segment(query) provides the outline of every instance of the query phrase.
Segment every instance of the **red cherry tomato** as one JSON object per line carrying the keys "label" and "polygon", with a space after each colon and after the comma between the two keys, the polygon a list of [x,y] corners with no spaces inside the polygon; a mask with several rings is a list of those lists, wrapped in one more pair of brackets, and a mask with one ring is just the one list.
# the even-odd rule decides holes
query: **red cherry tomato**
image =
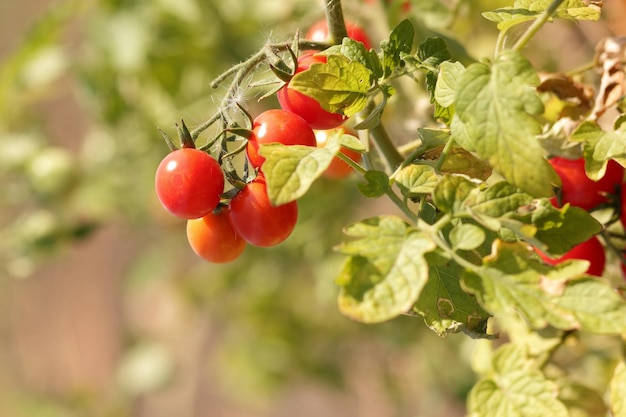
{"label": "red cherry tomato", "polygon": [[608,162],[607,168],[604,176],[597,181],[591,180],[585,173],[585,163],[583,158],[575,159],[569,159],[557,157],[548,160],[562,180],[561,196],[563,204],[568,203],[589,210],[599,205],[608,201],[604,194],[614,194],[616,191],[616,187],[622,183],[624,174],[624,168],[616,162],[612,160]]}
{"label": "red cherry tomato", "polygon": [[[277,97],[282,109],[298,115],[304,119],[313,129],[318,129],[323,130],[337,127],[344,123],[347,118],[343,115],[338,113],[332,113],[325,110],[315,99],[290,88],[288,84],[277,92]],[[306,70],[314,63],[326,63],[327,59],[324,55],[316,55],[315,52],[307,52],[298,59],[296,74]]]}
{"label": "red cherry tomato", "polygon": [[201,218],[188,220],[186,230],[189,243],[196,254],[207,261],[215,263],[225,263],[233,261],[241,255],[247,245],[245,240],[234,230],[230,220],[230,211],[228,207],[223,207],[218,211],[214,211]]}
{"label": "red cherry tomato", "polygon": [[[324,42],[329,40],[329,31],[327,21],[324,19],[313,24],[305,34],[305,39],[307,39],[319,42]],[[346,22],[346,26],[348,37],[363,44],[367,50],[371,49],[372,45],[370,40],[364,29],[355,23],[351,22]]]}
{"label": "red cherry tomato", "polygon": [[272,206],[267,195],[266,184],[263,177],[258,177],[253,181],[246,185],[230,202],[231,221],[235,230],[250,244],[261,247],[268,247],[277,245],[289,237],[296,225],[298,216],[298,207],[295,201],[279,206]]}
{"label": "red cherry tomato", "polygon": [[560,258],[551,258],[537,250],[538,255],[547,263],[552,265],[556,265],[567,260],[573,259],[582,260],[586,260],[590,262],[587,272],[588,274],[596,276],[602,276],[606,261],[605,249],[597,237],[593,236],[592,238],[576,246]]}
{"label": "red cherry tomato", "polygon": [[165,209],[177,216],[186,219],[193,219],[202,217],[209,213],[217,207],[224,189],[224,179],[223,172],[217,161],[204,151],[192,148],[182,148],[169,153],[158,166],[155,177],[155,188],[158,197]]}
{"label": "red cherry tomato", "polygon": [[[326,170],[323,175],[328,178],[335,179],[339,179],[344,178],[354,172],[353,168],[340,158],[337,155],[332,161]],[[335,129],[331,130],[321,130],[315,132],[318,147],[322,147],[326,145],[329,136],[336,133],[343,133],[343,129]],[[358,163],[361,161],[361,154],[353,150],[343,147],[341,147],[340,152],[354,161]],[[355,135],[351,133],[350,134]]]}
{"label": "red cherry tomato", "polygon": [[274,109],[263,112],[255,118],[252,129],[252,133],[249,138],[246,150],[248,158],[252,166],[259,169],[265,160],[259,153],[260,145],[277,142],[286,145],[295,145],[316,146],[315,136],[313,131],[306,121],[296,114],[286,111],[278,109]]}

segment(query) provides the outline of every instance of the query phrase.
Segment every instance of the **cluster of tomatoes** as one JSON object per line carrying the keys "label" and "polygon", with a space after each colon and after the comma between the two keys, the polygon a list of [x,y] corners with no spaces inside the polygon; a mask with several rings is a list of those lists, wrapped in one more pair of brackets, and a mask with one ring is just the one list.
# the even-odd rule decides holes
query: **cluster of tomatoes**
{"label": "cluster of tomatoes", "polygon": [[[620,220],[626,228],[626,193],[624,181],[624,168],[613,160],[609,161],[603,177],[596,181],[591,180],[585,173],[585,162],[583,158],[571,159],[560,157],[555,157],[548,160],[561,179],[562,185],[558,196],[552,199],[553,206],[560,207],[567,203],[589,211],[610,203],[612,198],[616,203],[615,196],[619,193],[621,201],[620,208]],[[538,251],[538,255],[546,262],[555,265],[569,259],[579,259],[589,261],[588,274],[596,276],[602,276],[605,268],[606,260],[605,248],[597,237],[593,236],[588,240],[576,246],[560,258],[551,258]],[[622,267],[626,275],[626,266]]]}
{"label": "cluster of tomatoes", "polygon": [[[285,145],[324,146],[325,139],[330,132],[345,128],[346,116],[329,112],[323,109],[317,101],[290,88],[288,84],[276,94],[282,109],[271,109],[260,114],[254,119],[247,137],[246,152],[248,166],[254,168],[256,175],[230,198],[225,195],[225,176],[220,163],[207,152],[194,147],[192,143],[185,143],[182,148],[172,151],[161,162],[156,171],[155,186],[158,198],[165,209],[176,216],[187,220],[187,236],[190,245],[197,255],[212,263],[226,263],[234,260],[241,255],[248,244],[260,247],[269,247],[277,245],[289,237],[296,225],[298,217],[298,207],[296,201],[274,207],[268,198],[263,170],[264,157],[259,154],[260,145],[279,142]],[[352,168],[337,156],[325,172],[326,176],[334,178],[343,177],[352,172]],[[296,73],[303,71],[316,62],[326,62],[326,58],[311,51],[306,51],[298,59]],[[307,32],[307,38],[316,41],[326,41],[329,35],[325,21],[320,21]],[[353,24],[347,24],[348,35],[354,39],[363,42],[368,49],[372,46],[361,28]],[[342,153],[356,161],[360,158],[359,154],[348,149],[341,149]]]}

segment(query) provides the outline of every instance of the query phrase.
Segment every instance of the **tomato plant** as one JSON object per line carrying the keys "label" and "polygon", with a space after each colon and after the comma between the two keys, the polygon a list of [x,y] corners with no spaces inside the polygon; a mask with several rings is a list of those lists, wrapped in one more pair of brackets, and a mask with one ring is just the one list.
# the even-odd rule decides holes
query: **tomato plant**
{"label": "tomato plant", "polygon": [[585,158],[570,159],[561,157],[550,158],[550,163],[561,178],[562,184],[560,195],[562,204],[568,203],[585,209],[590,210],[608,201],[607,195],[615,194],[623,180],[624,172],[624,168],[613,160],[608,162],[604,175],[596,181],[589,178],[585,171]]}
{"label": "tomato plant", "polygon": [[261,176],[246,185],[230,202],[231,221],[235,230],[244,240],[253,245],[261,247],[268,247],[278,245],[290,236],[296,225],[298,217],[298,209],[296,201],[276,206],[272,205],[268,197],[265,179]]}
{"label": "tomato plant", "polygon": [[[329,112],[323,109],[318,101],[300,92],[289,88],[289,83],[277,92],[277,98],[282,108],[287,111],[294,113],[300,116],[314,129],[330,129],[339,126],[345,122],[346,118],[343,114]],[[308,69],[312,64],[319,63],[326,63],[326,57],[322,55],[318,55],[314,52],[307,52],[298,58],[295,74],[297,74]]]}
{"label": "tomato plant", "polygon": [[261,167],[265,158],[259,154],[260,145],[274,143],[280,143],[286,145],[293,145],[316,146],[316,142],[314,132],[304,119],[297,115],[287,111],[276,109],[264,111],[254,119],[251,133],[248,139],[248,143],[246,149],[248,159],[252,165],[257,168]]}
{"label": "tomato plant", "polygon": [[[313,24],[308,30],[305,35],[306,39],[323,42],[328,41],[330,35],[327,21],[325,20],[320,20]],[[370,49],[372,45],[371,41],[365,30],[359,25],[353,22],[346,22],[346,28],[348,37],[356,41],[363,43],[366,49]]]}
{"label": "tomato plant", "polygon": [[[597,46],[593,62],[562,73],[550,73],[526,51],[544,23],[559,20],[599,20],[601,7],[595,2],[557,0],[530,5],[523,1],[481,13],[499,32],[489,56],[476,57],[448,36],[425,37],[417,1],[411,4],[408,17],[394,25],[375,50],[364,32],[345,22],[340,1],[326,0],[326,19],[301,37],[298,30],[286,41],[266,43],[257,53],[217,77],[210,86],[224,86],[224,97],[214,114],[187,135],[194,141],[202,139],[206,150],[218,158],[230,186],[220,198],[230,217],[230,223],[213,213],[189,223],[214,240],[208,220],[230,226],[245,243],[261,247],[277,246],[293,233],[298,219],[298,204],[319,177],[354,172],[356,189],[367,199],[387,198],[397,212],[375,213],[344,227],[346,238],[334,248],[344,259],[335,278],[339,310],[347,317],[365,323],[378,323],[404,316],[420,317],[439,336],[462,332],[473,338],[491,341],[506,333],[503,343],[485,344],[478,379],[467,398],[467,414],[478,417],[506,417],[511,416],[564,417],[584,405],[568,393],[577,391],[568,367],[559,360],[573,333],[605,336],[624,347],[620,335],[626,334],[626,301],[606,265],[608,253],[622,253],[626,248],[624,199],[616,197],[623,182],[626,153],[626,120],[619,86],[626,77],[626,41],[610,37]],[[599,389],[586,387],[601,404],[599,415],[625,413],[613,386],[624,386],[625,372],[614,366]],[[256,118],[249,117],[248,96],[266,105],[275,96],[282,109],[263,110]],[[435,1],[451,28],[465,9],[450,10]],[[585,73],[593,67],[601,79],[597,86],[587,84]],[[342,134],[348,129],[358,131],[358,135]],[[397,12],[387,22],[395,23]]]}
{"label": "tomato plant", "polygon": [[556,258],[551,258],[540,251],[536,251],[542,259],[546,262],[553,265],[557,265],[567,260],[585,260],[589,262],[589,266],[586,272],[591,275],[598,276],[602,276],[605,268],[606,260],[605,248],[597,237],[594,236],[588,240],[575,246],[563,256]]}
{"label": "tomato plant", "polygon": [[238,258],[243,252],[246,246],[246,242],[233,228],[230,218],[230,211],[228,206],[224,206],[217,209],[201,218],[188,220],[186,230],[189,243],[191,247],[197,255],[206,260],[213,263],[225,263],[230,262]]}
{"label": "tomato plant", "polygon": [[161,162],[157,169],[155,179],[155,187],[159,200],[168,211],[177,216],[186,219],[193,219],[203,217],[217,207],[220,200],[220,196],[224,190],[225,180],[220,164],[212,157],[204,151],[192,148],[182,148],[169,153]]}

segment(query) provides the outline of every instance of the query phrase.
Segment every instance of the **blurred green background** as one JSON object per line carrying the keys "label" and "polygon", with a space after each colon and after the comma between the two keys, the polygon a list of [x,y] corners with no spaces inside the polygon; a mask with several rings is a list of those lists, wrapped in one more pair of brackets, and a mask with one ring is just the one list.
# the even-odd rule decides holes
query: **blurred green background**
{"label": "blurred green background", "polygon": [[[112,417],[375,416],[464,416],[464,396],[474,382],[470,355],[477,342],[457,334],[441,340],[418,319],[405,317],[383,324],[363,326],[338,314],[334,278],[342,259],[331,250],[341,239],[341,226],[372,215],[397,212],[385,202],[365,200],[355,190],[356,179],[339,182],[320,180],[300,202],[300,221],[292,238],[273,249],[250,248],[234,263],[220,267],[202,262],[187,245],[183,223],[162,210],[153,191],[154,170],[168,150],[156,127],[174,134],[174,123],[183,118],[191,128],[212,116],[225,88],[210,90],[209,83],[219,73],[256,52],[267,40],[282,41],[324,16],[322,2],[311,0],[99,0],[85,1],[5,0],[0,3],[0,393],[0,417],[108,416]],[[416,1],[410,15],[402,15],[398,3],[368,5],[356,0],[343,2],[346,18],[363,24],[377,44],[401,18],[410,17],[423,35],[431,29],[461,39],[472,57],[489,56],[496,30],[479,13],[509,3],[505,1]],[[624,0],[605,1],[605,20],[599,24],[554,24],[542,31],[552,41],[535,43],[533,60],[544,69],[570,69],[589,61],[596,41],[609,34],[624,34]],[[391,104],[384,117],[399,144],[414,139],[415,128],[426,119],[423,99]],[[260,103],[251,95],[245,104],[254,115],[277,104],[272,98]]]}

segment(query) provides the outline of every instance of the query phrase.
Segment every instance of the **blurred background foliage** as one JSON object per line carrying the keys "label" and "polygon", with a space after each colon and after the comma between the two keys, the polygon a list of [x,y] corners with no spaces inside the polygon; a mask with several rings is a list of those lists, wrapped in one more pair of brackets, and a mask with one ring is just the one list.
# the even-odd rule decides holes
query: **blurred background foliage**
{"label": "blurred background foliage", "polygon": [[[267,40],[282,41],[324,16],[322,2],[311,0],[68,0],[62,1],[26,0],[0,3],[0,181],[0,359],[0,415],[16,417],[107,416],[113,417],[206,416],[464,416],[464,397],[475,380],[469,363],[476,342],[455,334],[442,341],[418,319],[405,317],[378,326],[355,323],[338,314],[333,279],[342,259],[331,250],[341,239],[341,226],[371,215],[396,212],[383,202],[365,200],[356,193],[355,179],[339,182],[320,180],[300,202],[300,221],[293,236],[276,249],[247,248],[240,260],[225,266],[210,265],[196,258],[186,243],[184,223],[164,212],[153,193],[155,166],[168,151],[156,128],[174,133],[174,124],[182,118],[192,128],[213,114],[225,88],[210,89],[209,84],[219,73],[256,52]],[[421,37],[435,33],[446,36],[458,58],[490,56],[496,31],[479,12],[510,4],[506,1],[414,1],[411,14],[403,15],[400,2],[364,4],[356,0],[343,2],[346,18],[365,25],[376,44],[404,16],[412,19]],[[562,24],[552,41],[536,44],[538,67],[566,70],[589,61],[598,38],[622,30],[619,13],[604,12],[610,17],[591,31],[586,25]],[[416,127],[427,119],[426,104],[410,95],[421,85],[402,86],[405,99],[391,104],[384,117],[399,144],[414,139]],[[242,98],[253,115],[276,104],[272,98],[258,103],[254,95]],[[614,0],[604,7],[616,11],[625,6]]]}

